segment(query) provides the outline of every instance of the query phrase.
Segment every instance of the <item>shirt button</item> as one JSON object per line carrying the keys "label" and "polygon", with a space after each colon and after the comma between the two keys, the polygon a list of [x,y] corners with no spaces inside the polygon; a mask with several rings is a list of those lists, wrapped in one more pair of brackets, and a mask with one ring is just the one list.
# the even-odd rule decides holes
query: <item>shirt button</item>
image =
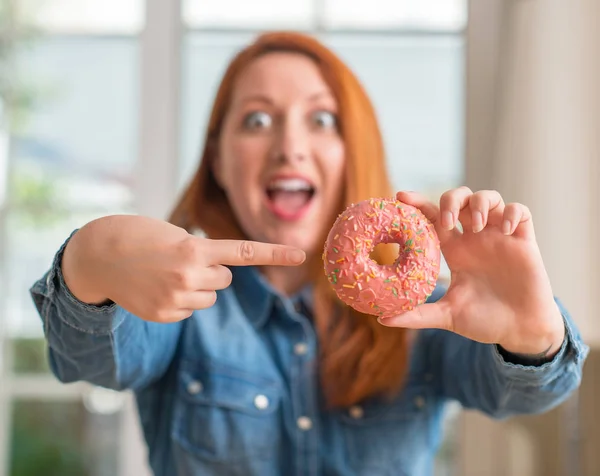
{"label": "shirt button", "polygon": [[419,396],[414,399],[414,402],[418,409],[419,408],[423,408],[425,405],[425,399],[421,396]]}
{"label": "shirt button", "polygon": [[294,353],[299,356],[307,354],[308,348],[307,344],[301,342],[294,345]]}
{"label": "shirt button", "polygon": [[297,419],[297,424],[298,428],[304,431],[309,431],[312,427],[312,423],[311,419],[305,416],[302,416]]}
{"label": "shirt button", "polygon": [[361,419],[364,415],[364,411],[362,407],[357,405],[350,407],[349,412],[350,416],[355,419]]}
{"label": "shirt button", "polygon": [[187,386],[187,390],[189,394],[195,395],[201,392],[203,389],[201,382],[197,381],[193,381],[189,382]]}
{"label": "shirt button", "polygon": [[264,410],[268,408],[269,404],[269,400],[268,399],[265,395],[259,394],[254,399],[254,403],[256,407],[260,410]]}

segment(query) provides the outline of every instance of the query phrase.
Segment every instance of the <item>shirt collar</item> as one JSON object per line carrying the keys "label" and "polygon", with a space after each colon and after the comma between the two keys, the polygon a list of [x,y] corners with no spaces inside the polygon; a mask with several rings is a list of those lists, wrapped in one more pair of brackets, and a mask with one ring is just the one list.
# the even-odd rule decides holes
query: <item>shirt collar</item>
{"label": "shirt collar", "polygon": [[298,293],[293,296],[289,297],[282,295],[276,291],[259,271],[256,267],[248,266],[241,266],[239,267],[230,267],[233,276],[232,283],[232,287],[239,303],[248,320],[257,328],[264,326],[272,314],[273,307],[276,301],[281,303],[289,314],[295,311],[293,309],[305,309],[312,313],[313,306],[312,285],[306,286]]}

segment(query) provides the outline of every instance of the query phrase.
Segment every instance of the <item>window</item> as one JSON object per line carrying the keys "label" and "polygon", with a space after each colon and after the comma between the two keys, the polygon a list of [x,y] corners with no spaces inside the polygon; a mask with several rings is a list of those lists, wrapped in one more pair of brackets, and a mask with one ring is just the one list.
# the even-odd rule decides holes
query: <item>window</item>
{"label": "window", "polygon": [[[0,8],[0,26],[0,268],[0,441],[0,476],[71,474],[91,476],[142,474],[143,452],[133,408],[122,395],[84,385],[61,385],[49,373],[42,328],[27,289],[50,265],[55,252],[71,231],[94,218],[106,214],[136,212],[137,205],[156,202],[135,187],[136,167],[143,167],[142,145],[157,144],[149,138],[151,128],[140,129],[141,101],[154,101],[151,91],[162,86],[140,71],[142,42],[165,44],[156,35],[169,35],[183,25],[187,28],[181,47],[156,54],[183,58],[181,91],[163,86],[161,99],[148,110],[159,110],[165,101],[180,100],[181,122],[176,125],[181,153],[171,162],[181,187],[195,170],[213,95],[227,62],[236,51],[264,29],[297,29],[315,34],[342,56],[362,80],[375,105],[381,121],[391,174],[396,188],[420,189],[434,195],[461,182],[464,48],[462,33],[466,20],[466,0],[294,0],[290,2],[226,0],[215,2],[181,0],[181,18],[158,15],[146,9],[178,11],[179,3],[146,2],[142,0],[16,0],[17,9]],[[4,72],[9,70],[16,89],[5,92]],[[144,22],[168,22],[170,17],[175,24],[162,29]],[[440,475],[452,465],[440,457]],[[383,75],[383,64],[392,68]],[[453,448],[451,432],[447,448]]]}
{"label": "window", "polygon": [[[3,10],[9,21],[0,24],[16,26],[18,35],[3,43],[2,60],[10,61],[18,80],[10,93],[0,92],[4,104],[0,116],[0,160],[3,193],[0,202],[0,277],[3,292],[0,296],[0,345],[4,359],[0,360],[0,442],[8,442],[0,448],[0,475],[25,476],[41,474],[115,475],[120,464],[120,432],[123,396],[87,386],[63,386],[49,374],[41,323],[27,290],[47,270],[58,247],[74,229],[101,215],[132,212],[134,200],[132,189],[133,173],[137,159],[138,69],[138,32],[143,24],[142,1],[20,0],[18,11]],[[14,97],[20,99],[13,104],[6,103]]]}

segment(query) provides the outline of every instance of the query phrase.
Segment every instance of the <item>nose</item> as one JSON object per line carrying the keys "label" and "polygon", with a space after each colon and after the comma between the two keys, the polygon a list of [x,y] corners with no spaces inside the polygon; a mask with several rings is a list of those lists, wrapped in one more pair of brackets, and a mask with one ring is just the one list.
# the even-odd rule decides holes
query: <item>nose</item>
{"label": "nose", "polygon": [[276,131],[271,153],[272,159],[278,162],[300,162],[306,160],[309,155],[309,134],[302,125],[293,120],[286,120]]}

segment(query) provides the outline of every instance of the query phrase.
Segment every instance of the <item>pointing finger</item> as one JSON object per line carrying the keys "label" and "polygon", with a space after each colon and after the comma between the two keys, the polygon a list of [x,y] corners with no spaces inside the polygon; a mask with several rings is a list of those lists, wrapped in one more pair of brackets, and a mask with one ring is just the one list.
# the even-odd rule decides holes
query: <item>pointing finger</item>
{"label": "pointing finger", "polygon": [[207,258],[210,264],[218,264],[232,266],[253,266],[267,265],[276,266],[295,266],[303,263],[306,257],[305,252],[299,249],[289,246],[265,243],[252,241],[228,240],[207,240],[205,242],[207,246]]}

